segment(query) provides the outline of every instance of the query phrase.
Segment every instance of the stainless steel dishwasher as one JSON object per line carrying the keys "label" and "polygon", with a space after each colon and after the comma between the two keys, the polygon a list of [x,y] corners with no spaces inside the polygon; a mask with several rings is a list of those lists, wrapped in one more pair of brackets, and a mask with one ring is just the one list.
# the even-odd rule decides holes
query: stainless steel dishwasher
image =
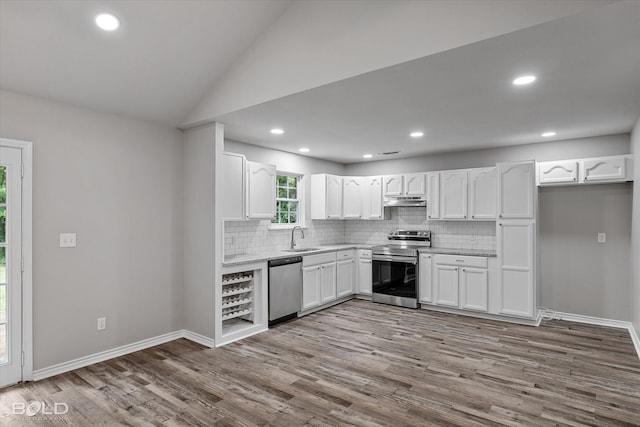
{"label": "stainless steel dishwasher", "polygon": [[268,265],[269,269],[269,326],[296,317],[301,308],[302,296],[302,256],[297,256],[269,261]]}

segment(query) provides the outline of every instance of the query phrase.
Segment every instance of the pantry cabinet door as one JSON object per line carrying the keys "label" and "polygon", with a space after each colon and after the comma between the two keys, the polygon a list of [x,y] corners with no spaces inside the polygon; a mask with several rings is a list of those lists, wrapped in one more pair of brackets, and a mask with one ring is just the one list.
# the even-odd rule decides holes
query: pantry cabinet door
{"label": "pantry cabinet door", "polygon": [[498,223],[497,231],[498,257],[500,264],[499,278],[500,282],[500,314],[510,315],[530,318],[534,316],[535,304],[534,285],[535,281],[534,256],[535,250],[534,233],[535,223],[531,221],[506,220]]}

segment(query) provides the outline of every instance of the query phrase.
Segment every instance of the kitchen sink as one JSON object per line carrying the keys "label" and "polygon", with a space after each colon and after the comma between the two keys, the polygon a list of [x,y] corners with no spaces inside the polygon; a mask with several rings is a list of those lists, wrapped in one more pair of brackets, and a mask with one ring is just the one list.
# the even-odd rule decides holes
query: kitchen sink
{"label": "kitchen sink", "polygon": [[297,253],[304,252],[319,250],[321,249],[319,248],[297,248],[293,249],[283,250],[283,252]]}

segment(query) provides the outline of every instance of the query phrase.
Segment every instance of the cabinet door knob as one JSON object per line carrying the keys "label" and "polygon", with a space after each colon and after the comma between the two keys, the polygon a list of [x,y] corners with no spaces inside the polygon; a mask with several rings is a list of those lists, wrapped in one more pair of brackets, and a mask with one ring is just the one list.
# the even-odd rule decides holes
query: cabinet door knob
{"label": "cabinet door knob", "polygon": [[462,271],[465,272],[467,270],[463,268]]}
{"label": "cabinet door knob", "polygon": [[503,215],[501,214],[499,214],[499,216],[501,219]]}
{"label": "cabinet door knob", "polygon": [[504,224],[500,223],[499,222],[499,226],[502,226]]}

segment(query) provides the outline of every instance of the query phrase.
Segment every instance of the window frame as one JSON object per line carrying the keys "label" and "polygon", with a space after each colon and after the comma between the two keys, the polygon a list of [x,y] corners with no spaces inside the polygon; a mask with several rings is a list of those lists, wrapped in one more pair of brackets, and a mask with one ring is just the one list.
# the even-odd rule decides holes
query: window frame
{"label": "window frame", "polygon": [[276,192],[275,196],[276,202],[276,217],[277,215],[277,203],[278,199],[283,200],[278,197],[278,186],[277,182],[278,176],[297,177],[297,185],[296,189],[297,197],[296,199],[287,199],[288,201],[297,200],[298,204],[298,208],[297,223],[274,223],[270,221],[268,229],[273,230],[282,230],[291,229],[297,226],[304,228],[306,228],[305,219],[305,175],[301,173],[277,170],[276,173]]}

